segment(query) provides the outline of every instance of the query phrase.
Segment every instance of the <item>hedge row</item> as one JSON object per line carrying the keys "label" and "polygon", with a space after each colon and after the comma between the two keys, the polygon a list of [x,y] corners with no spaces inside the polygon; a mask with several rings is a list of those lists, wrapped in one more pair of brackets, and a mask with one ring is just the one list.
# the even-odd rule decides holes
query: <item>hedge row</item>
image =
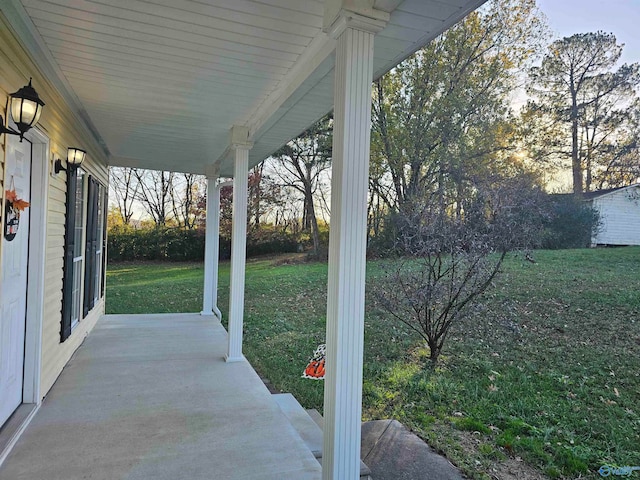
{"label": "hedge row", "polygon": [[[137,229],[129,227],[116,226],[109,229],[108,240],[108,257],[110,261],[157,260],[180,261],[204,261],[205,233],[204,229],[187,230],[176,227],[161,227]],[[261,229],[248,232],[247,239],[247,257],[267,254],[296,252],[298,248],[298,241],[292,235],[280,232],[273,229]],[[220,260],[230,259],[231,251],[231,239],[220,237]]]}
{"label": "hedge row", "polygon": [[[177,227],[162,227],[135,229],[126,226],[113,226],[109,229],[108,244],[109,261],[156,260],[183,261],[203,261],[204,256],[205,234],[204,229],[185,230]],[[547,213],[543,232],[536,243],[546,249],[581,248],[590,246],[592,234],[597,231],[599,224],[598,212],[580,198],[572,195],[554,195],[549,197],[546,207]],[[259,228],[250,229],[247,236],[247,256],[296,252],[310,244],[309,236],[286,233],[269,225],[263,225]],[[370,252],[386,251],[395,240],[390,230],[371,240],[369,246]],[[220,237],[220,260],[230,259],[231,243],[229,238]],[[328,229],[324,227],[321,231],[321,243],[325,249],[328,242]]]}

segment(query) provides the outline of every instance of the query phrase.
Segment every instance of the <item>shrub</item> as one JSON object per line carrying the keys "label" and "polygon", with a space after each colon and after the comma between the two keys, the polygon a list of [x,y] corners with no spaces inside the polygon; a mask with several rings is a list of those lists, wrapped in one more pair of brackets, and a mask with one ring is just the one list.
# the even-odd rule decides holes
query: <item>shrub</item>
{"label": "shrub", "polygon": [[116,226],[109,229],[108,242],[108,255],[110,261],[153,260],[194,261],[202,260],[204,255],[204,230],[186,230],[175,227],[157,227],[141,229],[136,229],[126,226]]}
{"label": "shrub", "polygon": [[473,308],[478,306],[480,297],[493,283],[507,252],[534,247],[543,227],[545,194],[537,187],[524,188],[528,185],[519,178],[506,178],[500,183],[483,189],[477,188],[474,196],[470,197],[464,215],[451,215],[450,210],[436,202],[422,201],[404,205],[403,211],[396,215],[394,251],[401,258],[388,264],[385,279],[375,288],[381,307],[424,339],[429,349],[429,356],[432,366],[436,365],[452,326],[470,315]]}
{"label": "shrub", "polygon": [[[171,261],[204,261],[205,229],[186,230],[178,227],[156,227],[136,229],[132,227],[119,225],[110,227],[108,237],[108,256],[110,261],[132,261],[136,260]],[[266,225],[249,231],[247,237],[247,256],[255,256],[267,254],[296,252],[298,247],[298,240],[294,235],[284,232],[271,226]],[[229,259],[231,255],[231,242],[229,238],[221,237],[219,245],[219,259],[224,260]]]}
{"label": "shrub", "polygon": [[592,236],[598,229],[600,224],[598,211],[580,197],[572,194],[565,195],[550,195],[548,208],[549,212],[542,239],[542,247],[548,249],[586,248],[591,245]]}
{"label": "shrub", "polygon": [[248,232],[247,243],[247,257],[269,254],[282,253],[293,253],[297,251],[299,242],[297,236],[286,232],[270,225],[261,225],[260,228],[253,228]]}

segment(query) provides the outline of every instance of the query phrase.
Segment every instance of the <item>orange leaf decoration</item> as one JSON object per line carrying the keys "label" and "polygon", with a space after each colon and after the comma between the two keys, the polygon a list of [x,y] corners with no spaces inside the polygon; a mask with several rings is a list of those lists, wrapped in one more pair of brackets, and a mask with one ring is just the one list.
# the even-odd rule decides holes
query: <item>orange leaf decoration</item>
{"label": "orange leaf decoration", "polygon": [[13,203],[14,207],[20,211],[22,211],[26,209],[26,208],[30,206],[30,203],[25,201],[21,199],[16,199]]}
{"label": "orange leaf decoration", "polygon": [[15,190],[6,190],[6,200],[10,202],[15,202],[17,198],[17,195]]}
{"label": "orange leaf decoration", "polygon": [[5,195],[6,193],[6,201],[12,203],[14,208],[18,210],[18,211],[22,211],[29,207],[30,203],[22,199],[18,198],[15,190],[6,190]]}

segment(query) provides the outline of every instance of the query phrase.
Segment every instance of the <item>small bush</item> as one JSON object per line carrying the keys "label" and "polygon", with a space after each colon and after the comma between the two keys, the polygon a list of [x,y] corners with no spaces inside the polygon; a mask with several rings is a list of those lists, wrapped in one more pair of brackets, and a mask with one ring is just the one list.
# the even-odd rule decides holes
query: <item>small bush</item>
{"label": "small bush", "polygon": [[558,249],[581,248],[590,247],[592,236],[599,226],[599,214],[591,205],[578,196],[572,195],[551,195],[549,199],[549,214],[542,240],[542,247],[546,249]]}

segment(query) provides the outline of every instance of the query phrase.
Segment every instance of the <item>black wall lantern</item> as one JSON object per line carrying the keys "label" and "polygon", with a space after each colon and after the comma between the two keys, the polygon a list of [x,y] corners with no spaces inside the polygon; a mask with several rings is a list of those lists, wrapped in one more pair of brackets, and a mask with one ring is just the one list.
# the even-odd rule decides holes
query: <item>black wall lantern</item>
{"label": "black wall lantern", "polygon": [[58,158],[55,162],[54,167],[54,171],[57,175],[61,171],[66,171],[73,170],[77,168],[81,165],[84,160],[86,155],[86,151],[79,148],[73,147],[69,147],[67,154],[67,166],[66,168],[62,166],[62,160]]}
{"label": "black wall lantern", "polygon": [[5,133],[12,134],[20,136],[20,142],[22,142],[25,133],[38,122],[42,112],[42,108],[45,104],[39,97],[37,93],[31,84],[31,77],[28,84],[14,93],[10,94],[9,111],[13,120],[17,124],[18,132],[12,129],[4,126],[4,121],[0,115],[0,134]]}

